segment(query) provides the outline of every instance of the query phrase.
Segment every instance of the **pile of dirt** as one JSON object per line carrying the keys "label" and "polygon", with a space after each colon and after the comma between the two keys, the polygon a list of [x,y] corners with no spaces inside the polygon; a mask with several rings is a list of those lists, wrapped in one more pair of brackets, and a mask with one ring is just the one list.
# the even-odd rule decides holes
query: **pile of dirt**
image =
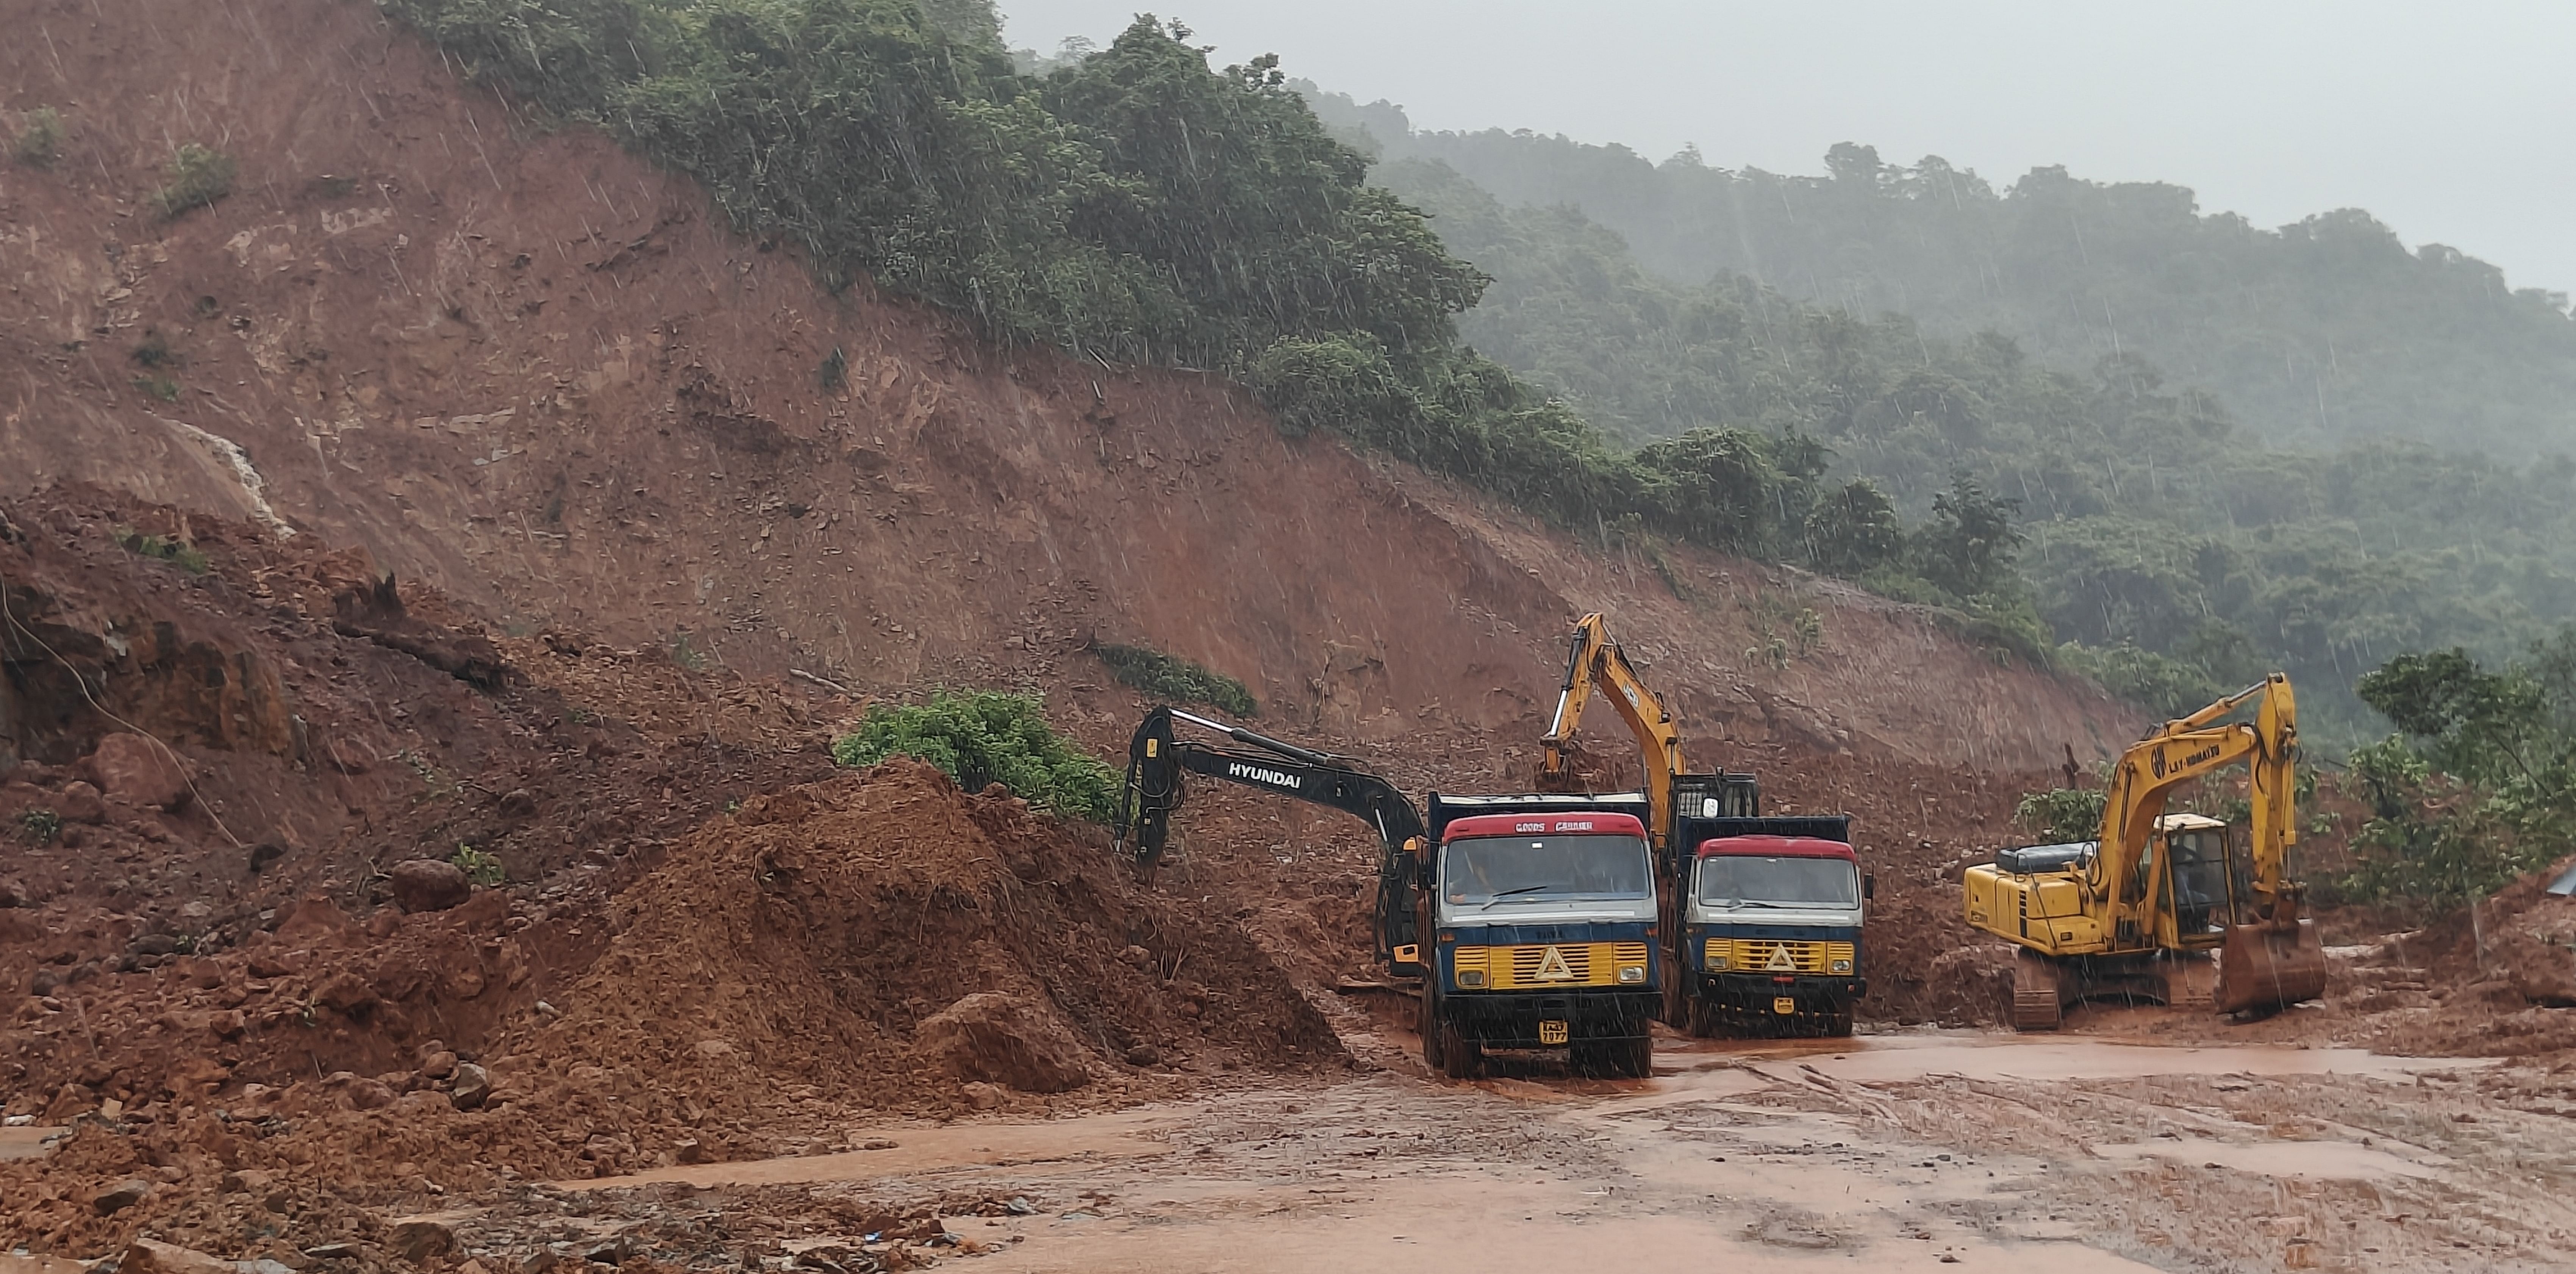
{"label": "pile of dirt", "polygon": [[1139,887],[1096,832],[1073,832],[998,789],[968,796],[930,766],[898,759],[861,774],[753,799],[690,838],[615,903],[616,936],[588,974],[566,990],[560,1017],[504,1041],[495,1074],[514,1087],[592,1071],[633,1092],[629,1103],[693,1128],[748,1113],[805,1087],[845,1106],[922,1115],[1129,1098],[1163,1086],[1156,1076],[1338,1064],[1343,1055],[1327,1024],[1276,964],[1233,924],[1234,910]]}

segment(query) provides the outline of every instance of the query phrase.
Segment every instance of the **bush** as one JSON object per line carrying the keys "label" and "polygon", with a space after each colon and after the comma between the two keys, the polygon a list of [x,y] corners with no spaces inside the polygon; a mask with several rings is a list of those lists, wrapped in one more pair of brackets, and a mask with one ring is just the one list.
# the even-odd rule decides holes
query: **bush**
{"label": "bush", "polygon": [[147,534],[121,529],[117,535],[118,545],[139,556],[170,563],[193,575],[204,575],[211,564],[201,551],[178,541],[155,534]]}
{"label": "bush", "polygon": [[2168,719],[2178,718],[2222,697],[2233,688],[2221,685],[2204,667],[2126,643],[2106,648],[2089,648],[2071,641],[2056,651],[2065,666],[2098,682],[2108,691]]}
{"label": "bush", "polygon": [[497,887],[505,883],[507,878],[506,866],[495,856],[468,844],[460,844],[449,861],[462,872],[471,884],[484,887]]}
{"label": "bush", "polygon": [[1186,660],[1143,647],[1100,643],[1091,649],[1117,680],[1146,693],[1179,702],[1208,704],[1242,718],[1257,717],[1257,702],[1244,682],[1219,674]]}
{"label": "bush", "polygon": [[1044,722],[1040,697],[989,691],[941,691],[919,705],[873,705],[856,731],[833,742],[834,761],[849,768],[871,765],[893,756],[912,757],[934,765],[971,793],[994,783],[1061,816],[1105,823],[1113,816],[1118,777],[1108,766],[1083,753]]}
{"label": "bush", "polygon": [[2106,802],[2106,792],[2102,789],[2053,789],[2025,795],[2016,807],[2015,819],[2036,835],[2046,838],[2048,843],[2068,843],[2095,839],[2099,835]]}
{"label": "bush", "polygon": [[53,107],[38,107],[26,113],[11,147],[12,156],[19,163],[38,168],[51,166],[58,157],[65,130],[61,114]]}
{"label": "bush", "polygon": [[24,838],[40,847],[52,844],[60,835],[63,825],[62,820],[56,812],[48,809],[29,809],[19,816],[19,830]]}
{"label": "bush", "polygon": [[155,194],[154,201],[164,218],[175,218],[195,208],[211,205],[229,194],[237,167],[233,158],[193,142],[180,146],[165,169],[166,182]]}

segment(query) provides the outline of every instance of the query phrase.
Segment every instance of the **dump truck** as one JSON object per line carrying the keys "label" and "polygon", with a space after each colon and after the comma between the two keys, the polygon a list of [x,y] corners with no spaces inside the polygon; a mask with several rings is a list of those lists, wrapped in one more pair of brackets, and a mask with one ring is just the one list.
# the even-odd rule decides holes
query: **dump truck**
{"label": "dump truck", "polygon": [[[2156,728],[2121,754],[2112,769],[2098,835],[2090,841],[2008,848],[1963,873],[1963,907],[1970,926],[2013,943],[2016,954],[2011,1020],[2020,1031],[2056,1029],[2066,1007],[2085,999],[2137,1000],[2239,1014],[2274,1010],[2323,995],[2328,968],[2313,922],[2303,915],[2304,886],[2289,877],[2288,851],[2295,840],[2294,767],[2298,752],[2295,701],[2287,676],[2274,672],[2265,681]],[[2250,836],[2240,845],[2219,819],[2163,811],[2168,795],[2180,786],[2240,763],[2250,769]],[[2250,706],[2254,720],[2229,722],[2226,718]]]}
{"label": "dump truck", "polygon": [[1751,774],[1689,772],[1674,719],[1608,632],[1603,614],[1584,614],[1573,630],[1557,707],[1542,743],[1539,786],[1559,791],[1579,784],[1569,759],[1585,708],[1600,686],[1631,732],[1639,751],[1658,889],[1659,1017],[1691,1034],[1850,1034],[1855,1002],[1865,994],[1861,931],[1872,880],[1860,871],[1847,816],[1763,817],[1758,780]]}
{"label": "dump truck", "polygon": [[1639,1078],[1652,1072],[1651,1026],[1661,1007],[1656,941],[1658,903],[1647,831],[1648,804],[1641,795],[1595,797],[1571,795],[1445,796],[1435,792],[1427,800],[1428,843],[1421,852],[1418,932],[1426,936],[1420,1024],[1424,1062],[1455,1079],[1473,1075],[1489,1050],[1564,1049],[1574,1070]]}
{"label": "dump truck", "polygon": [[1846,1036],[1852,1032],[1855,1004],[1865,995],[1864,923],[1875,880],[1861,869],[1846,815],[1761,816],[1758,792],[1725,776],[1684,776],[1676,782],[1676,820],[1659,874],[1675,897],[1674,972],[1679,993],[1667,1008],[1667,1022],[1693,1036],[1793,1035]]}

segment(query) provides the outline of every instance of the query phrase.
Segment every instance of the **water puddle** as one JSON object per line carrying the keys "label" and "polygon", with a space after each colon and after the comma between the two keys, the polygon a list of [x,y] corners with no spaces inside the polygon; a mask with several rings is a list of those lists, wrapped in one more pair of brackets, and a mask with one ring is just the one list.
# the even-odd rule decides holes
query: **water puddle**
{"label": "water puddle", "polygon": [[2266,1176],[2348,1180],[2373,1180],[2394,1177],[2434,1177],[2437,1169],[2383,1150],[2347,1141],[2284,1141],[2245,1143],[2189,1138],[2142,1143],[2107,1144],[2092,1146],[2094,1152],[2108,1159],[2159,1159],[2186,1165],[2217,1167]]}
{"label": "water puddle", "polygon": [[68,1135],[71,1130],[63,1127],[37,1126],[0,1127],[0,1161],[20,1160],[40,1157],[47,1153],[51,1140]]}
{"label": "water puddle", "polygon": [[882,1148],[792,1157],[669,1167],[623,1176],[554,1183],[565,1190],[597,1190],[673,1182],[702,1186],[789,1184],[868,1179],[974,1167],[998,1167],[1070,1161],[1101,1162],[1166,1155],[1170,1144],[1154,1136],[1181,1122],[1172,1111],[1133,1110],[1050,1122],[903,1126],[852,1132],[853,1143],[883,1142]]}
{"label": "water puddle", "polygon": [[1659,1068],[1676,1064],[1679,1073],[1655,1081],[1659,1090],[1692,1083],[1702,1075],[1749,1067],[1775,1073],[1784,1068],[1808,1070],[1845,1082],[1877,1084],[1953,1076],[1986,1080],[2022,1079],[2045,1080],[2114,1078],[2149,1075],[2337,1075],[2403,1079],[2429,1071],[2493,1065],[2490,1059],[2398,1057],[2347,1048],[2313,1048],[2260,1044],[2186,1047],[2045,1036],[1931,1035],[1868,1037],[1823,1041],[1696,1041],[1658,1055]]}

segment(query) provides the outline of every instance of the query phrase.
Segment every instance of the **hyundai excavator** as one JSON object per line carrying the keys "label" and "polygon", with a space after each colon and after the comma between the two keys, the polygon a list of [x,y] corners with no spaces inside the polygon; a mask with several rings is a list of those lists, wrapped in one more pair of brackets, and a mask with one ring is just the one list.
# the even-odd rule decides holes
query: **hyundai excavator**
{"label": "hyundai excavator", "polygon": [[[1963,882],[1967,923],[2016,944],[2012,1021],[2020,1031],[2056,1029],[2067,1006],[2091,998],[2135,999],[2235,1013],[2275,1010],[2324,994],[2327,964],[2313,922],[2302,915],[2303,885],[2288,878],[2288,850],[2296,838],[2293,785],[2298,746],[2293,692],[2286,676],[2275,672],[2263,682],[2154,729],[2120,756],[2111,773],[2098,837],[2093,841],[2002,850],[1993,863],[1968,867]],[[2251,834],[2241,847],[2218,819],[2163,812],[2169,794],[2181,785],[2242,762],[2251,772]],[[2224,722],[2251,704],[2253,721]],[[2220,957],[2213,977],[2208,956]]]}
{"label": "hyundai excavator", "polygon": [[1657,882],[1661,1019],[1694,1035],[1741,1034],[1849,1035],[1855,1003],[1867,990],[1861,961],[1864,909],[1874,882],[1860,871],[1846,816],[1762,816],[1757,780],[1750,774],[1690,774],[1672,716],[1608,633],[1603,614],[1583,615],[1573,631],[1558,704],[1542,746],[1539,787],[1557,793],[1581,787],[1568,756],[1594,688],[1602,684],[1639,747]]}
{"label": "hyundai excavator", "polygon": [[[1398,976],[1419,976],[1421,968],[1415,930],[1418,857],[1427,832],[1420,812],[1392,783],[1349,758],[1306,748],[1167,706],[1153,708],[1133,734],[1115,831],[1117,853],[1131,858],[1149,878],[1168,842],[1171,812],[1184,800],[1183,773],[1193,773],[1338,809],[1368,821],[1381,840],[1379,899],[1374,926],[1378,960]],[[1235,751],[1198,740],[1175,737],[1176,721],[1210,731],[1239,746]]]}

